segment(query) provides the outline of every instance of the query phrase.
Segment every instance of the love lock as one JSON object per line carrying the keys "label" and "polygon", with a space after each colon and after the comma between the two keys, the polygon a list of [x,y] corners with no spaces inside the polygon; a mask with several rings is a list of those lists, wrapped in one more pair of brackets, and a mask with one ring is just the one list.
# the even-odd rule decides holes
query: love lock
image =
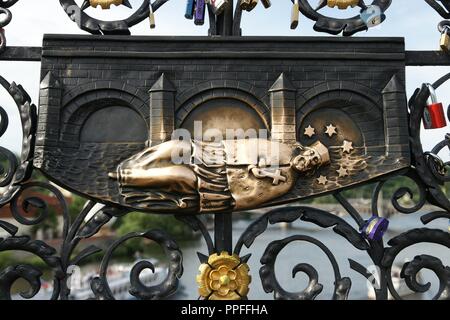
{"label": "love lock", "polygon": [[195,18],[194,21],[195,25],[203,25],[205,20],[205,16],[206,4],[205,0],[196,0],[195,14]]}
{"label": "love lock", "polygon": [[383,12],[379,6],[375,5],[369,5],[361,11],[360,16],[360,17],[366,25],[369,28],[374,27],[382,23],[386,18],[385,14]]}
{"label": "love lock", "polygon": [[385,218],[380,217],[376,216],[372,216],[369,220],[367,220],[361,229],[361,234],[367,239],[373,241],[378,241],[382,240],[383,237],[387,230],[389,225],[389,221]]}
{"label": "love lock", "polygon": [[426,84],[430,92],[430,99],[424,111],[423,117],[424,129],[433,129],[442,128],[447,125],[443,108],[443,104],[437,101],[437,96],[435,90],[431,84]]}
{"label": "love lock", "polygon": [[195,8],[196,5],[195,0],[187,0],[185,15],[185,18],[188,19],[192,20],[194,18]]}
{"label": "love lock", "polygon": [[290,27],[292,30],[296,29],[299,23],[299,15],[300,13],[299,0],[294,0],[294,1],[291,12],[291,23]]}
{"label": "love lock", "polygon": [[153,29],[156,27],[155,21],[155,17],[153,9],[152,1],[149,1],[149,18],[150,28]]}
{"label": "love lock", "polygon": [[431,152],[425,152],[424,154],[427,158],[432,164],[434,168],[439,175],[444,176],[447,174],[447,169],[446,165],[442,159],[437,155]]}

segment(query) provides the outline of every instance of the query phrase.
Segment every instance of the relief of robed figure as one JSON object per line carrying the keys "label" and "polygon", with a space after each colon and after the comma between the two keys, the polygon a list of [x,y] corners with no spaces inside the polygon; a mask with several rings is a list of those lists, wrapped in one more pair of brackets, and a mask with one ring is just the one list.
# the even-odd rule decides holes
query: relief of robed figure
{"label": "relief of robed figure", "polygon": [[116,172],[109,172],[110,178],[117,180],[124,204],[139,209],[164,213],[211,213],[237,211],[257,208],[289,192],[300,178],[313,174],[317,168],[330,164],[330,157],[327,147],[318,141],[310,146],[303,146],[298,143],[285,143],[263,139],[236,139],[217,142],[185,141],[173,140],[147,148],[118,165]]}

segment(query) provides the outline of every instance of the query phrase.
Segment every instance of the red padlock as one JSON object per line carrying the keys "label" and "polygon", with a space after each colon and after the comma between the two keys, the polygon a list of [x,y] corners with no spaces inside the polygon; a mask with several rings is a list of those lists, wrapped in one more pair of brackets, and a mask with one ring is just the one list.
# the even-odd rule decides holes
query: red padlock
{"label": "red padlock", "polygon": [[430,92],[430,102],[427,106],[424,111],[423,117],[424,129],[436,129],[446,127],[447,124],[442,103],[437,103],[437,96],[435,90],[431,84],[426,84]]}

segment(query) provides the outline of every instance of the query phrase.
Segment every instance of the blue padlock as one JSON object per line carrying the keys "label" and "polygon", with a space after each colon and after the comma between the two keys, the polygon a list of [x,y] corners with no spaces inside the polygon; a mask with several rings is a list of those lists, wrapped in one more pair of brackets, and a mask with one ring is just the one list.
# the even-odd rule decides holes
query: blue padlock
{"label": "blue padlock", "polygon": [[373,241],[378,241],[382,240],[383,237],[387,230],[389,225],[389,221],[388,219],[376,216],[372,216],[369,220],[367,220],[361,229],[361,234],[366,238]]}
{"label": "blue padlock", "polygon": [[195,0],[187,0],[186,12],[185,13],[185,18],[192,20],[194,16],[195,6]]}
{"label": "blue padlock", "polygon": [[203,25],[205,20],[205,11],[206,7],[205,0],[196,0],[195,17],[194,23],[197,25]]}

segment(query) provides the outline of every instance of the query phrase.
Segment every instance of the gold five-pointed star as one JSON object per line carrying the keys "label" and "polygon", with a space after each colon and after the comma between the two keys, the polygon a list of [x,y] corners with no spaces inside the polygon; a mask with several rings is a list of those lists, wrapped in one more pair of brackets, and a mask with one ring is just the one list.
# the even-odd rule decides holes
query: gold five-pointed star
{"label": "gold five-pointed star", "polygon": [[349,175],[348,172],[349,171],[345,168],[341,166],[339,170],[337,170],[337,172],[339,175],[339,177],[345,177]]}
{"label": "gold five-pointed star", "polygon": [[314,136],[315,134],[315,129],[310,125],[306,128],[305,129],[304,135],[308,136],[310,138]]}
{"label": "gold five-pointed star", "polygon": [[353,147],[353,143],[349,141],[345,140],[344,141],[342,147],[344,153],[349,153],[354,149]]}
{"label": "gold five-pointed star", "polygon": [[337,129],[333,124],[329,124],[331,125],[326,126],[326,130],[325,132],[330,138],[334,135],[337,134]]}
{"label": "gold five-pointed star", "polygon": [[317,180],[318,183],[322,185],[326,185],[328,182],[328,181],[327,177],[321,175]]}

